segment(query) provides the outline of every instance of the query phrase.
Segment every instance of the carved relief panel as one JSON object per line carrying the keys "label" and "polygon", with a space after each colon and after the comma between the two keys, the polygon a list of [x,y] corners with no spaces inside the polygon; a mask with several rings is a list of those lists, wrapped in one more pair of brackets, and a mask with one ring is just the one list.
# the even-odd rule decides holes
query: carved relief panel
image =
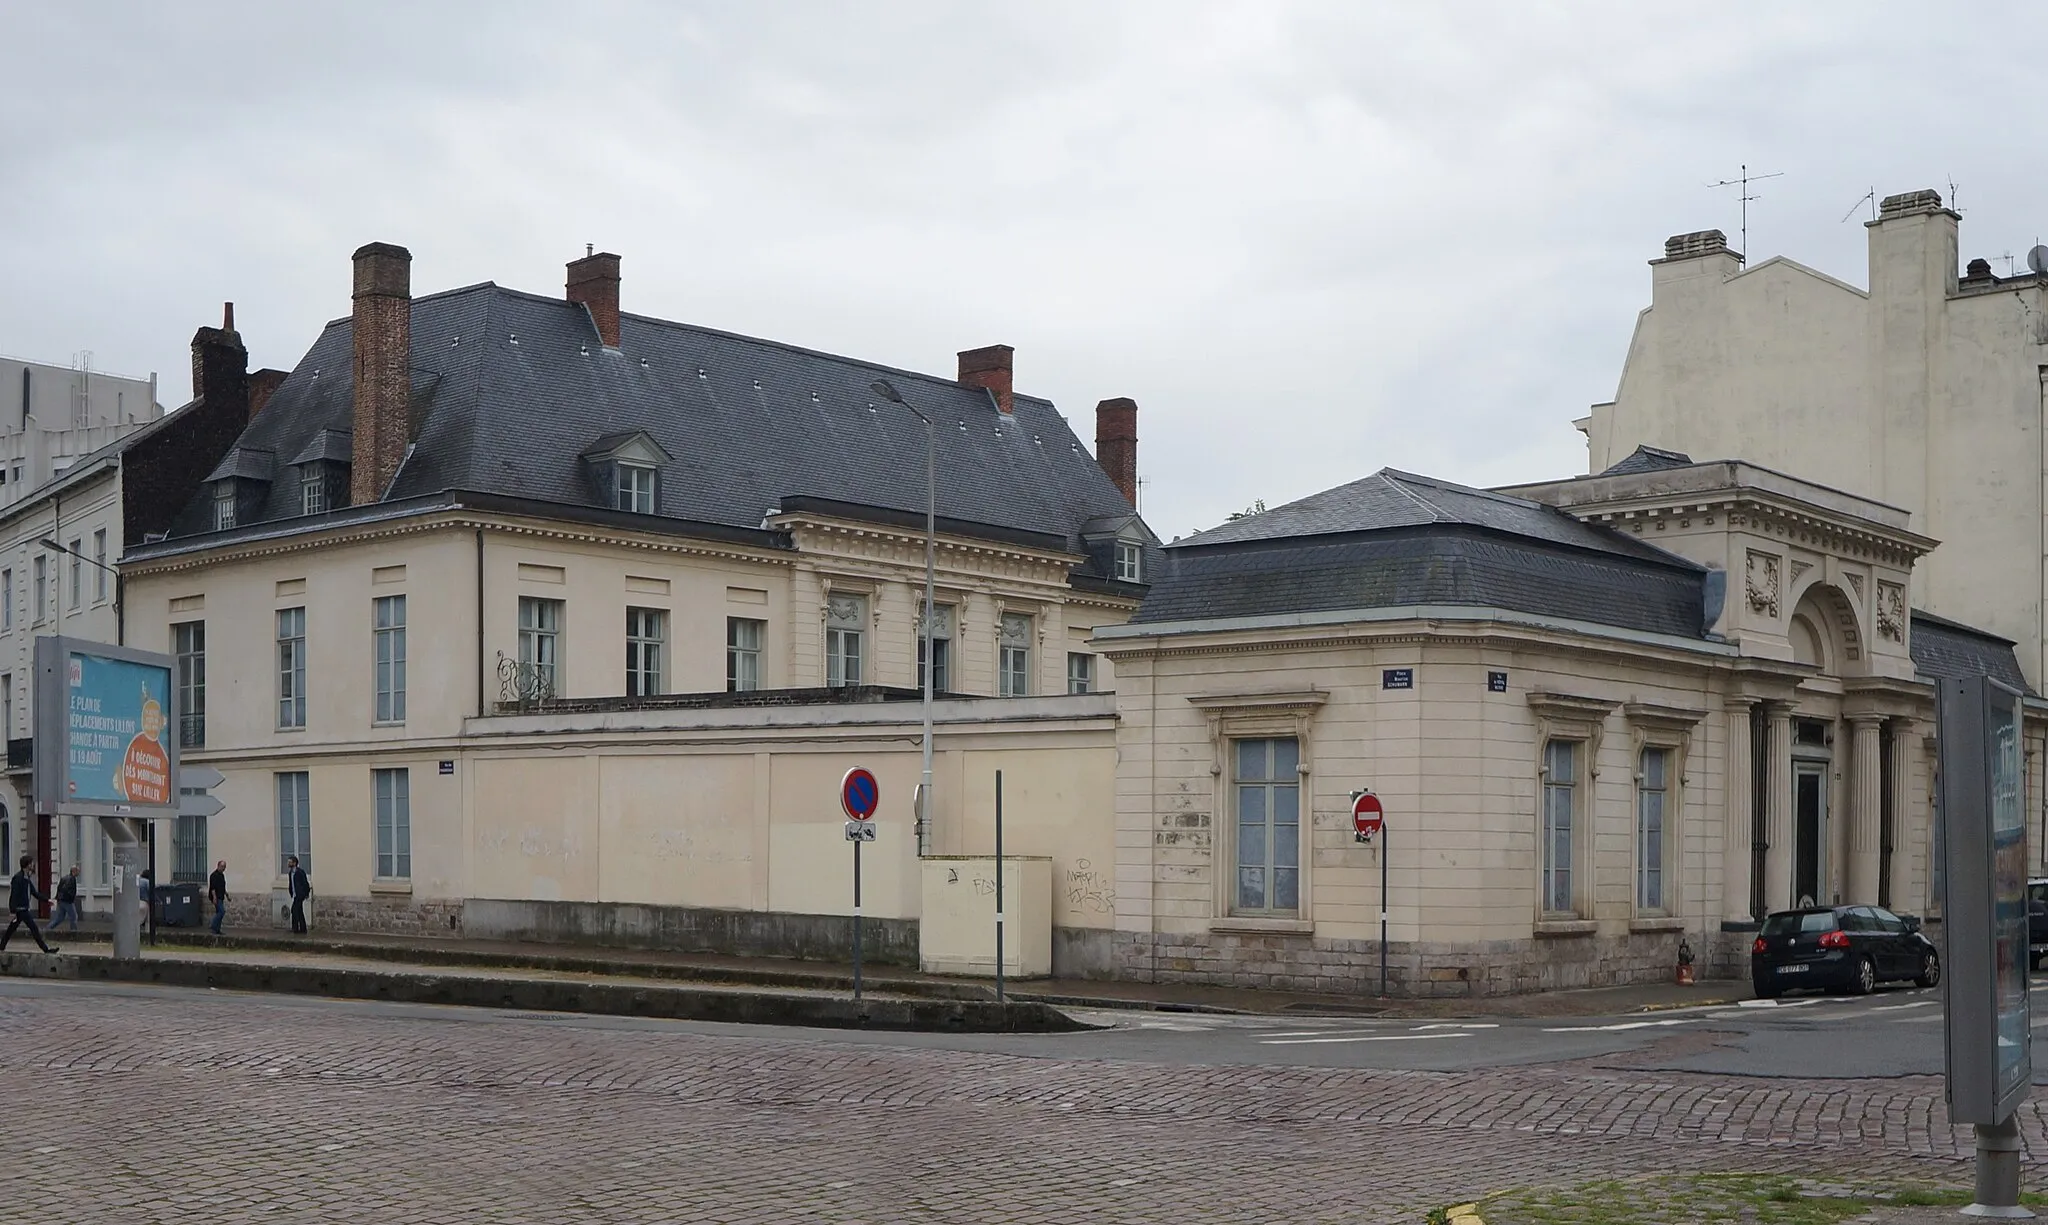
{"label": "carved relief panel", "polygon": [[1781,577],[1781,558],[1777,555],[1749,549],[1746,562],[1746,589],[1748,605],[1752,612],[1769,616],[1774,619],[1780,615],[1782,582]]}

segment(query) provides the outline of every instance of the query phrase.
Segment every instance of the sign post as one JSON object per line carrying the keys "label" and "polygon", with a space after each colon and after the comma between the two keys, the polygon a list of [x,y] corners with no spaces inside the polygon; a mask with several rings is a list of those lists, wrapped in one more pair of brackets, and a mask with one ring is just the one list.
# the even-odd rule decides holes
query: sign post
{"label": "sign post", "polygon": [[998,1004],[1005,1003],[1005,946],[1003,888],[1003,816],[1002,771],[998,769],[995,774],[994,836],[995,856],[996,989]]}
{"label": "sign post", "polygon": [[170,656],[80,639],[44,635],[34,643],[34,801],[38,813],[97,817],[112,841],[115,884],[113,947],[116,957],[135,958],[140,952],[137,886],[144,846],[149,843],[148,818],[170,818],[178,813],[179,738],[170,730],[178,726],[173,660]]}
{"label": "sign post", "polygon": [[1380,998],[1387,998],[1388,991],[1388,852],[1385,834],[1385,817],[1382,803],[1368,788],[1352,792],[1355,839],[1360,844],[1371,844],[1376,837],[1380,837],[1379,855],[1381,865],[1380,920]]}
{"label": "sign post", "polygon": [[853,997],[857,1003],[862,997],[862,951],[863,925],[861,887],[861,850],[863,843],[876,840],[876,825],[871,819],[879,805],[879,787],[874,775],[863,767],[853,767],[846,772],[840,786],[840,797],[843,810],[849,818],[845,826],[845,837],[853,845]]}
{"label": "sign post", "polygon": [[1977,1158],[1975,1200],[1963,1214],[1997,1218],[2033,1217],[2020,1203],[2020,1144],[2014,1111],[2030,1092],[2032,1077],[2028,969],[2027,841],[2021,735],[2022,694],[1982,676],[1938,682],[1939,776],[1938,834],[1947,965],[1941,978],[1945,1019],[1946,1096],[1952,1123],[1975,1125]]}

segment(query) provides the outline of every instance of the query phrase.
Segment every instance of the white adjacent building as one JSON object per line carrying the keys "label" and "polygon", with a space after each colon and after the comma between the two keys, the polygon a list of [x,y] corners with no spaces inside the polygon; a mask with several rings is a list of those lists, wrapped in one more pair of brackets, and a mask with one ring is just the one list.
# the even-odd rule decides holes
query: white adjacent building
{"label": "white adjacent building", "polygon": [[157,399],[157,376],[153,371],[145,380],[92,370],[90,353],[82,353],[70,368],[0,356],[0,506],[12,505],[74,465],[79,459],[160,418],[165,411]]}

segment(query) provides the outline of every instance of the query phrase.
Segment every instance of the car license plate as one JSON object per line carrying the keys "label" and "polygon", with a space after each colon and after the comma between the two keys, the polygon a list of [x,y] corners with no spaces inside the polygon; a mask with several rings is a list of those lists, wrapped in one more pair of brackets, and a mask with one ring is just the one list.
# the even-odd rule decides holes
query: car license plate
{"label": "car license plate", "polygon": [[1810,968],[1805,965],[1784,965],[1777,968],[1780,974],[1806,973]]}

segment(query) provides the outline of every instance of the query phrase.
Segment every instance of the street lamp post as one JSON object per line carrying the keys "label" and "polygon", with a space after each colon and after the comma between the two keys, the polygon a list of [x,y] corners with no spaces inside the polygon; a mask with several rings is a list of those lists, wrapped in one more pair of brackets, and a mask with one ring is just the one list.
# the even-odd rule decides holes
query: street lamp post
{"label": "street lamp post", "polygon": [[935,426],[931,417],[908,403],[892,384],[885,379],[872,382],[871,389],[880,397],[906,408],[924,424],[927,438],[927,461],[925,545],[925,582],[922,642],[922,771],[915,812],[915,836],[918,856],[923,857],[930,855],[930,824],[933,790],[933,709],[935,666],[934,645],[935,591],[935,512],[936,468]]}

